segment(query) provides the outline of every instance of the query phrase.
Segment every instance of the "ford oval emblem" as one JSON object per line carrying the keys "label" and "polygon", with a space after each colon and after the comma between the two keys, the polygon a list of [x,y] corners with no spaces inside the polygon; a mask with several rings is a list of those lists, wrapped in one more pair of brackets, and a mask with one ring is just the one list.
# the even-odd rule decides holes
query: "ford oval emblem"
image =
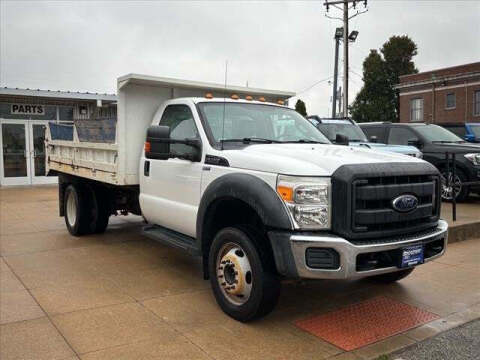
{"label": "ford oval emblem", "polygon": [[416,209],[418,205],[418,198],[413,195],[405,194],[407,195],[403,195],[399,196],[392,201],[392,206],[394,210],[404,213],[412,211]]}

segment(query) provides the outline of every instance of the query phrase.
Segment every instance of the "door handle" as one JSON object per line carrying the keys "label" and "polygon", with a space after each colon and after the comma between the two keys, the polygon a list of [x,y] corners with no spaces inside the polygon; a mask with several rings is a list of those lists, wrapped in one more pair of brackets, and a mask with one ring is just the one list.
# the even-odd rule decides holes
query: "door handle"
{"label": "door handle", "polygon": [[145,161],[144,166],[144,176],[149,176],[150,170],[150,161]]}

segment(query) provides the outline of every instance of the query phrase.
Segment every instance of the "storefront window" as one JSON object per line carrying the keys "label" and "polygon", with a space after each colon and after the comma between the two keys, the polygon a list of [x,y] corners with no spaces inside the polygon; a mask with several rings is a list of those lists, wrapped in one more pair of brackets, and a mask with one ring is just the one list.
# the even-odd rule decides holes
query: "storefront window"
{"label": "storefront window", "polygon": [[62,121],[72,121],[73,119],[73,114],[74,110],[73,106],[59,106],[59,120]]}

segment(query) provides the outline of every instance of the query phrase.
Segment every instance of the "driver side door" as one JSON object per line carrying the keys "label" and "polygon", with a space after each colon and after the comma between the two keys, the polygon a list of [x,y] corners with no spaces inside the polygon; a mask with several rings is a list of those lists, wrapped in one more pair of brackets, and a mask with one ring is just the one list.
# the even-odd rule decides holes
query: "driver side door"
{"label": "driver side door", "polygon": [[[171,229],[195,238],[196,228],[196,218],[200,197],[202,163],[178,158],[195,150],[192,146],[181,144],[170,144],[170,151],[174,157],[164,160],[143,158],[143,163],[140,169],[143,173],[142,180],[142,193],[140,199],[142,210],[149,222]],[[201,140],[192,111],[188,105],[180,104],[167,105],[158,125],[170,126],[170,139],[182,140],[188,138]]]}

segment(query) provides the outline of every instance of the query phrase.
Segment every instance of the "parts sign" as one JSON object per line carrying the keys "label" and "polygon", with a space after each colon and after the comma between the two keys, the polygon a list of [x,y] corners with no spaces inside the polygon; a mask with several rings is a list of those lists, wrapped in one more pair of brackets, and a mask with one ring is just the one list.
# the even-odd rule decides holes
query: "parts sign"
{"label": "parts sign", "polygon": [[12,104],[11,107],[11,114],[28,115],[45,115],[45,107],[42,105],[19,104]]}

